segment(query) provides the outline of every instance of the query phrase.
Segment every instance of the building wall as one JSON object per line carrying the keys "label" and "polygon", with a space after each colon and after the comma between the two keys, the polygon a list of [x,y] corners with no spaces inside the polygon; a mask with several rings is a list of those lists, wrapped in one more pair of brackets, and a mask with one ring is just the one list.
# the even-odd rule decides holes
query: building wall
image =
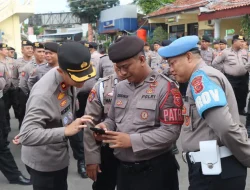
{"label": "building wall", "polygon": [[[241,31],[241,17],[239,18],[233,18],[229,19],[221,20],[220,27],[220,37],[223,38],[226,36],[226,30],[230,29],[234,29],[235,30],[235,34],[241,34],[240,29]],[[232,40],[228,40],[229,43]]]}
{"label": "building wall", "polygon": [[21,52],[21,38],[20,27],[20,23],[19,16],[16,14],[8,18],[1,22],[0,23],[0,29],[3,34],[2,37],[1,41],[8,44],[8,46],[11,46],[15,48],[18,54],[22,53]]}

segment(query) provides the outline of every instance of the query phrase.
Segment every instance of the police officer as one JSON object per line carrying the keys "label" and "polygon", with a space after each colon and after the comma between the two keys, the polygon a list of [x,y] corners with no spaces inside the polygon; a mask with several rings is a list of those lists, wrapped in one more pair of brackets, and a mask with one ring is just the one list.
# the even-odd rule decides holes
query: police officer
{"label": "police officer", "polygon": [[[50,70],[58,66],[58,57],[57,53],[59,46],[57,43],[51,42],[47,42],[49,43],[45,43],[45,55],[47,63],[39,65],[38,65],[30,76],[28,81],[28,85],[30,89],[34,86],[34,84],[38,81]],[[87,176],[85,166],[84,156],[83,137],[83,131],[80,131],[80,132],[70,137],[69,136],[70,144],[70,145],[73,151],[73,155],[74,157],[77,161],[77,168],[78,172],[82,178],[87,178]],[[94,78],[87,81],[86,82],[84,86],[88,86],[90,80],[95,80]],[[76,116],[80,118],[83,114],[79,115]],[[90,90],[92,87],[91,85]]]}
{"label": "police officer", "polygon": [[[18,169],[17,166],[8,146],[9,144],[8,137],[9,131],[9,127],[7,123],[6,116],[6,112],[5,114],[6,109],[5,100],[3,99],[4,91],[8,90],[11,84],[11,79],[6,65],[1,62],[0,65],[0,169],[1,171],[11,184],[31,185],[30,184],[30,180],[24,177]],[[0,44],[1,49],[0,51],[7,51],[7,45],[3,43]]]}
{"label": "police officer", "polygon": [[213,44],[214,48],[214,57],[215,57],[221,52],[220,48],[219,41],[215,41]]}
{"label": "police officer", "polygon": [[[93,136],[93,132],[89,129],[87,127],[84,131],[84,138],[85,158],[87,169],[88,176],[94,181],[93,186],[93,190],[114,190],[116,185],[116,179],[117,173],[116,175],[118,161],[113,154],[113,149],[110,148],[108,144],[102,144],[100,149],[100,145],[96,143],[96,142]],[[84,113],[93,117],[93,123],[97,124],[104,120],[107,116],[108,112],[110,108],[115,86],[122,78],[117,71],[117,66],[115,70],[117,74],[114,74],[99,80],[93,88],[89,95],[86,108]],[[96,165],[99,165],[101,172],[95,171]]]}
{"label": "police officer", "polygon": [[18,111],[19,129],[20,127],[24,117],[25,113],[26,102],[28,97],[19,87],[20,81],[20,79],[23,73],[22,72],[25,65],[33,61],[32,56],[33,58],[33,45],[30,41],[26,40],[22,41],[22,51],[23,57],[16,60],[15,60],[13,68],[12,77],[13,84],[15,88],[18,88]]}
{"label": "police officer", "polygon": [[99,63],[97,67],[97,71],[96,76],[97,79],[105,77],[110,75],[114,73],[114,70],[112,61],[110,60],[108,55],[106,54],[104,54],[104,55],[100,57],[100,59]]}
{"label": "police officer", "polygon": [[57,66],[58,66],[58,59],[57,52],[59,45],[56,43],[52,42],[48,42],[44,44],[45,52],[45,59],[47,63],[41,64],[38,65],[33,71],[31,75],[30,75],[27,83],[30,90],[31,90],[35,83],[41,79],[48,71]]}
{"label": "police officer", "polygon": [[159,41],[155,41],[154,44],[154,51],[152,52],[151,61],[151,67],[153,70],[157,70],[157,68],[159,72],[159,67],[161,64],[163,60],[161,56],[158,54],[158,50],[161,46],[161,42]]}
{"label": "police officer", "polygon": [[[174,156],[171,151],[173,144],[179,136],[180,127],[183,122],[183,118],[181,114],[182,102],[181,95],[179,91],[171,80],[165,76],[151,70],[147,63],[143,50],[144,42],[136,36],[123,36],[116,41],[108,50],[110,58],[116,65],[119,72],[125,80],[118,83],[114,91],[110,109],[108,116],[103,123],[96,126],[108,130],[102,137],[105,143],[109,143],[109,147],[114,148],[114,154],[119,161],[117,177],[117,189],[121,190],[144,189],[155,189],[159,190],[172,189],[178,189],[177,163]],[[96,171],[98,170],[98,166],[96,166]],[[124,49],[130,51],[122,51]]]}
{"label": "police officer", "polygon": [[99,62],[100,61],[100,57],[102,56],[97,50],[98,46],[97,43],[93,42],[87,42],[89,43],[85,43],[85,46],[89,48],[91,55],[91,61],[93,65],[97,70]]}
{"label": "police officer", "polygon": [[149,66],[151,67],[151,58],[153,53],[150,49],[150,46],[148,42],[147,41],[144,45],[144,50],[146,58],[146,60]]}
{"label": "police officer", "polygon": [[12,47],[8,47],[8,57],[12,59],[15,59],[15,53],[16,53],[14,48]]}
{"label": "police officer", "polygon": [[197,46],[198,36],[187,36],[176,40],[170,45],[159,50],[159,54],[167,58],[172,72],[178,82],[186,82],[190,80],[187,91],[182,112],[184,116],[184,123],[182,127],[181,136],[182,146],[187,158],[189,171],[189,181],[190,185],[189,190],[219,190],[223,189],[232,190],[244,190],[246,181],[247,169],[250,165],[250,142],[248,141],[245,127],[241,125],[240,118],[238,113],[236,100],[231,85],[225,76],[220,72],[212,67],[208,66],[201,57]]}
{"label": "police officer", "polygon": [[227,41],[225,39],[221,39],[219,44],[220,46],[220,50],[222,51],[227,48]]}
{"label": "police officer", "polygon": [[77,42],[68,42],[59,47],[58,52],[59,67],[57,67],[49,71],[32,89],[27,105],[27,111],[22,125],[20,134],[15,138],[15,142],[19,140],[23,146],[22,147],[22,161],[26,164],[31,175],[34,190],[67,190],[67,177],[69,161],[68,147],[67,142],[67,137],[77,134],[82,128],[86,127],[86,122],[92,122],[92,121],[90,116],[82,116],[81,118],[75,119],[73,114],[76,109],[76,91],[75,87],[79,88],[83,86],[84,82],[90,78],[95,77],[95,71],[90,64],[90,54],[88,49]]}
{"label": "police officer", "polygon": [[233,38],[232,43],[232,47],[224,50],[215,59],[212,64],[212,66],[218,69],[225,74],[225,75],[231,84],[233,88],[236,98],[240,115],[244,115],[246,114],[244,110],[244,109],[246,105],[246,100],[248,92],[248,88],[249,76],[248,72],[245,67],[247,63],[248,59],[247,53],[242,51],[243,43],[245,40],[244,36],[234,35]]}
{"label": "police officer", "polygon": [[209,47],[210,43],[210,39],[209,36],[204,35],[201,40],[201,49],[200,51],[202,59],[204,60],[207,65],[211,66],[212,62],[214,58],[214,51],[213,49]]}

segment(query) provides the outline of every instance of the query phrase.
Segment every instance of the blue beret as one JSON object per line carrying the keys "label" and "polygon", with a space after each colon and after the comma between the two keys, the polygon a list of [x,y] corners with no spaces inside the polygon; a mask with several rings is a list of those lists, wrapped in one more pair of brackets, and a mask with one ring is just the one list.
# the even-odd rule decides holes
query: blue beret
{"label": "blue beret", "polygon": [[159,55],[166,58],[175,57],[183,54],[195,48],[197,48],[198,50],[197,44],[199,41],[199,40],[198,36],[184,36],[174,41],[169,45],[165,47],[160,48],[158,51]]}

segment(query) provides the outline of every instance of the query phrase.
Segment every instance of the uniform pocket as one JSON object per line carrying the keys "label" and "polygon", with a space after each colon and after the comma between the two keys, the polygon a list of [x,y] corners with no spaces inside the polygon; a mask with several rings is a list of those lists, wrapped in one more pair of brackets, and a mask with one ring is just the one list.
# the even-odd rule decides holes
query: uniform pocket
{"label": "uniform pocket", "polygon": [[143,124],[149,126],[153,126],[155,125],[156,115],[156,111],[157,101],[155,100],[139,100],[136,105],[136,109],[134,118],[133,123],[136,124]]}
{"label": "uniform pocket", "polygon": [[117,99],[114,106],[115,108],[115,122],[120,123],[124,117],[125,113],[125,110],[128,100],[124,99],[126,100],[122,99]]}

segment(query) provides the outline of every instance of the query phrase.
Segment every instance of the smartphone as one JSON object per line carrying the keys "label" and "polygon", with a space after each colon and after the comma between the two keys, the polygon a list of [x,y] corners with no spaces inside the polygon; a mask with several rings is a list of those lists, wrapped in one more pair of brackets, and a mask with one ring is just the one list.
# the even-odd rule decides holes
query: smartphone
{"label": "smartphone", "polygon": [[90,130],[91,130],[98,134],[105,134],[105,130],[99,128],[91,127],[90,126]]}

